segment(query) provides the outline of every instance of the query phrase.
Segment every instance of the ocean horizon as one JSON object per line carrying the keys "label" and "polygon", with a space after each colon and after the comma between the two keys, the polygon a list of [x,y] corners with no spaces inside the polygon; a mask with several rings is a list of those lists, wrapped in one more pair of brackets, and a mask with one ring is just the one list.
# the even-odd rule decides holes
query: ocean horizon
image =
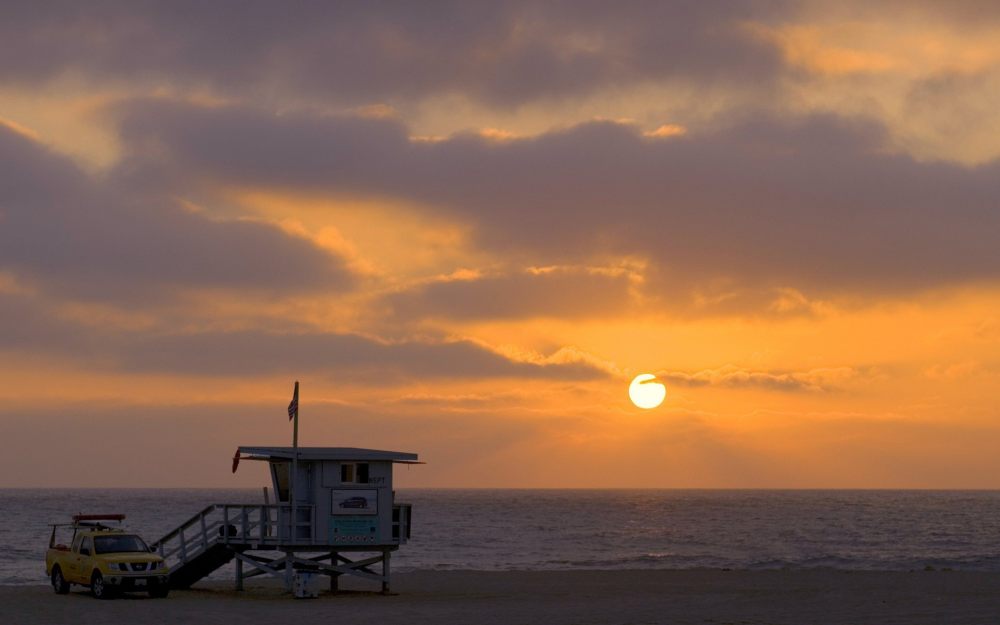
{"label": "ocean horizon", "polygon": [[[397,501],[413,504],[412,539],[393,555],[393,570],[540,570],[725,568],[730,569],[832,568],[850,570],[914,570],[927,568],[1000,572],[1000,490],[780,489],[397,489]],[[73,513],[118,512],[127,514],[126,526],[152,542],[212,503],[263,503],[262,489],[0,488],[0,505],[9,520],[0,530],[0,585],[45,584],[44,555],[52,523],[66,522]],[[231,579],[232,570],[224,566],[209,579]]]}

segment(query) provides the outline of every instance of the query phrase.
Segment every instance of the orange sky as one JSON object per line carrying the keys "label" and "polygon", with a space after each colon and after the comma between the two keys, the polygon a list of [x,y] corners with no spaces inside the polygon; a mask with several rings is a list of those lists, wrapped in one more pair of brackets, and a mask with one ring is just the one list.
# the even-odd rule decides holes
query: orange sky
{"label": "orange sky", "polygon": [[[487,7],[459,3],[424,6],[257,8],[234,20],[224,2],[185,13],[158,9],[39,11],[26,2],[0,24],[0,315],[0,486],[258,486],[266,479],[259,467],[227,471],[236,445],[287,444],[292,433],[284,414],[294,379],[302,382],[302,442],[416,451],[428,464],[399,471],[403,487],[812,487],[1000,488],[1000,278],[1000,164],[1000,11],[975,3],[858,3],[602,5],[517,2]],[[647,412],[628,402],[627,382],[647,371],[668,386],[664,405]]]}

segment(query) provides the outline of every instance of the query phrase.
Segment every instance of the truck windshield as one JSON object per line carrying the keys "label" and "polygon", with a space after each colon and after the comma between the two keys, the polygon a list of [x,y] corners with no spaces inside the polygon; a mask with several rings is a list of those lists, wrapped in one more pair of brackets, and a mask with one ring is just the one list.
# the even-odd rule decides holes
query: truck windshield
{"label": "truck windshield", "polygon": [[149,549],[142,539],[135,535],[113,535],[109,536],[96,536],[94,539],[95,553],[101,554],[106,553],[149,552]]}

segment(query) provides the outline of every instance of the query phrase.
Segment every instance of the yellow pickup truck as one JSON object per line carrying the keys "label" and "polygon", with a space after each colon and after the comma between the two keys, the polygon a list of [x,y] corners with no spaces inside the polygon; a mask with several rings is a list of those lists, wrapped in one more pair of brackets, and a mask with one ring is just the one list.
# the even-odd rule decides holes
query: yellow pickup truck
{"label": "yellow pickup truck", "polygon": [[[153,552],[138,535],[126,532],[120,525],[125,517],[119,514],[103,515],[75,515],[72,523],[53,524],[49,548],[46,553],[46,570],[56,594],[68,594],[72,583],[89,587],[96,598],[110,598],[123,591],[147,591],[151,597],[162,598],[169,594],[169,571],[161,557]],[[57,543],[56,536],[59,528],[73,529],[69,545]],[[119,528],[106,525],[102,521],[119,521]]]}

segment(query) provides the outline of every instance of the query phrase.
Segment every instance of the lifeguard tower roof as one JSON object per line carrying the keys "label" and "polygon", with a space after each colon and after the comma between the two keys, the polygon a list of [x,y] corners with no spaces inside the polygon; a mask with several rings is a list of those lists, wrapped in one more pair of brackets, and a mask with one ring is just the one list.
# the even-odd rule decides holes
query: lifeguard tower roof
{"label": "lifeguard tower roof", "polygon": [[[348,447],[299,447],[297,451],[299,461],[320,460],[353,461],[376,461],[406,464],[420,464],[417,454],[404,452]],[[246,459],[270,460],[275,459],[292,459],[295,455],[295,447],[261,447],[241,446],[238,451]]]}

